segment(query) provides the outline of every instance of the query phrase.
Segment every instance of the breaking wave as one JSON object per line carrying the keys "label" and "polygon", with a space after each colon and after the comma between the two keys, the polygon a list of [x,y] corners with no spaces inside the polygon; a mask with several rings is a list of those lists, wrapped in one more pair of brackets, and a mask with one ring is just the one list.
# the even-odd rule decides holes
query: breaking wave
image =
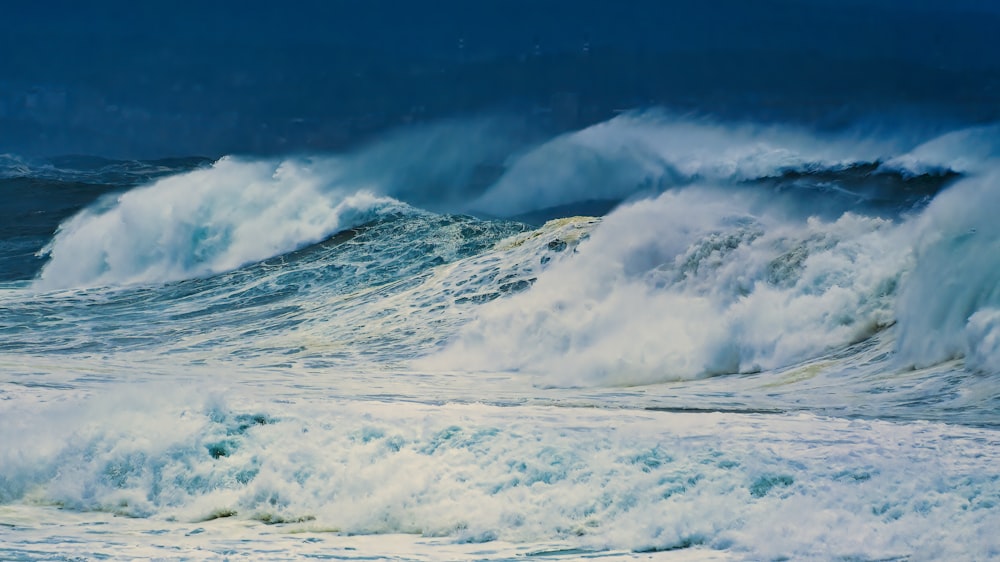
{"label": "breaking wave", "polygon": [[[162,282],[210,275],[292,251],[402,207],[398,201],[436,211],[465,212],[496,217],[514,217],[557,208],[551,219],[589,202],[604,202],[603,211],[631,198],[654,196],[667,190],[708,181],[764,190],[776,198],[781,191],[805,192],[818,197],[807,203],[815,209],[832,205],[839,210],[888,198],[901,208],[934,193],[957,175],[947,161],[934,161],[925,145],[909,156],[900,152],[900,140],[819,139],[794,128],[728,125],[654,112],[631,114],[539,144],[530,144],[509,128],[492,121],[441,124],[400,132],[354,153],[331,157],[260,161],[227,157],[207,167],[160,179],[114,198],[106,198],[63,223],[44,253],[50,257],[36,285],[43,288]],[[971,141],[964,137],[936,141],[949,147]],[[123,174],[119,167],[102,164],[87,177],[108,169]],[[971,134],[974,140],[987,133]]]}
{"label": "breaking wave", "polygon": [[402,203],[364,191],[347,191],[324,183],[308,163],[289,160],[276,163],[242,161],[226,157],[209,168],[161,179],[149,186],[137,188],[85,210],[60,226],[52,243],[44,250],[50,257],[36,284],[41,289],[162,282],[216,274],[277,255],[320,241],[338,231],[371,221],[382,212],[401,210]]}
{"label": "breaking wave", "polygon": [[[892,327],[897,364],[921,367],[960,357],[973,369],[995,371],[999,360],[996,245],[1000,235],[989,216],[996,203],[996,126],[963,130],[921,142],[810,137],[801,131],[778,127],[738,126],[645,113],[633,114],[529,147],[474,134],[465,150],[457,139],[485,128],[454,124],[400,134],[350,155],[259,162],[227,157],[208,167],[164,178],[98,203],[62,224],[47,251],[50,258],[34,285],[39,289],[162,282],[211,276],[293,251],[388,216],[428,213],[413,204],[506,217],[600,200],[613,200],[618,208],[584,228],[586,232],[567,253],[554,228],[537,232],[553,239],[530,256],[503,243],[482,256],[452,256],[457,263],[422,281],[421,299],[451,304],[426,308],[460,326],[443,349],[413,363],[423,369],[515,370],[533,373],[544,386],[629,385],[778,369],[854,344]],[[451,286],[482,287],[483,279],[498,279],[488,298],[448,297]],[[484,161],[502,159],[493,179],[478,177]],[[396,325],[430,320],[419,306],[412,320],[399,318]],[[495,263],[507,263],[513,274],[499,277]],[[420,244],[393,236],[385,244]],[[377,255],[379,240],[365,250]]]}

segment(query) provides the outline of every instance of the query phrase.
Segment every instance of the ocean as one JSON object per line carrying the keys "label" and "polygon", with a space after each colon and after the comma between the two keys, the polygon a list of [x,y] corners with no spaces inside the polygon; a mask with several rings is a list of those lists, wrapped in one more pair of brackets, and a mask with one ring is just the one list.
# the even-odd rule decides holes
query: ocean
{"label": "ocean", "polygon": [[1000,221],[1000,129],[994,124],[922,131],[862,126],[835,131],[637,110],[577,131],[528,141],[487,120],[457,119],[402,129],[342,153],[123,161],[80,156],[46,159],[0,157],[0,560],[377,560],[984,560],[1000,557]]}

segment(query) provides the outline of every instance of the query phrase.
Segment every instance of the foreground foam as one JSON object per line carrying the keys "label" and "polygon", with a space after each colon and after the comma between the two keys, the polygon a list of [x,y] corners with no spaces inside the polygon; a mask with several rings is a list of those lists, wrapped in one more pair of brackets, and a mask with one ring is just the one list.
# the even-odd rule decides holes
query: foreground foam
{"label": "foreground foam", "polygon": [[584,549],[667,550],[700,545],[750,558],[831,557],[887,558],[932,553],[931,557],[988,558],[1000,553],[1000,543],[990,531],[1000,522],[995,506],[1000,499],[1000,486],[985,468],[996,462],[997,438],[994,432],[927,424],[901,425],[792,416],[654,413],[521,407],[439,406],[320,400],[274,403],[235,394],[186,407],[191,397],[160,389],[170,399],[140,406],[133,400],[138,390],[108,393],[102,397],[19,413],[17,424],[2,427],[5,448],[0,458],[3,500],[62,505],[65,509],[106,511],[155,520],[158,527],[196,523],[209,529],[217,518],[252,519],[304,531],[326,530],[352,534],[408,533],[463,543],[511,542],[525,544],[561,543]]}

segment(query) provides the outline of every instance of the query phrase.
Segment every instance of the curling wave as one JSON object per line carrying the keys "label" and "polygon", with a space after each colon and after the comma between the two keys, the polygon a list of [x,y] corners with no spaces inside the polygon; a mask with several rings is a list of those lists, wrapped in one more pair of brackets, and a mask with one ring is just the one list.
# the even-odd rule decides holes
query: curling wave
{"label": "curling wave", "polygon": [[35,285],[41,289],[162,282],[215,274],[280,254],[323,239],[340,230],[363,224],[384,212],[402,210],[403,203],[366,191],[328,185],[307,162],[288,160],[277,163],[244,161],[225,157],[210,168],[164,178],[87,209],[61,225],[52,243],[43,251],[50,256]]}

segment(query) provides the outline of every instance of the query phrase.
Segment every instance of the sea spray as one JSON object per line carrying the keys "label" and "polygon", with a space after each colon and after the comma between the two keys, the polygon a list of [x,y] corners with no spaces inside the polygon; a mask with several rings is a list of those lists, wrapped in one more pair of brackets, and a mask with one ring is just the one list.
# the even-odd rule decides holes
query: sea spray
{"label": "sea spray", "polygon": [[470,208],[493,215],[510,216],[542,208],[559,206],[587,200],[622,200],[638,194],[654,195],[665,190],[701,181],[720,182],[740,182],[779,175],[788,170],[839,169],[860,162],[876,162],[898,153],[907,141],[890,138],[858,138],[849,134],[819,138],[795,127],[763,126],[752,124],[722,124],[706,118],[683,117],[660,111],[629,112],[582,130],[564,134],[514,156],[508,161],[506,173],[480,197],[470,204]]}
{"label": "sea spray", "polygon": [[919,233],[916,239],[916,267],[907,277],[897,305],[900,360],[913,366],[924,366],[952,358],[968,357],[971,368],[994,373],[1000,372],[1000,358],[997,341],[1000,336],[1000,325],[997,321],[1000,308],[1000,230],[996,218],[996,209],[1000,207],[1000,168],[991,172],[965,180],[937,197],[916,221]]}

